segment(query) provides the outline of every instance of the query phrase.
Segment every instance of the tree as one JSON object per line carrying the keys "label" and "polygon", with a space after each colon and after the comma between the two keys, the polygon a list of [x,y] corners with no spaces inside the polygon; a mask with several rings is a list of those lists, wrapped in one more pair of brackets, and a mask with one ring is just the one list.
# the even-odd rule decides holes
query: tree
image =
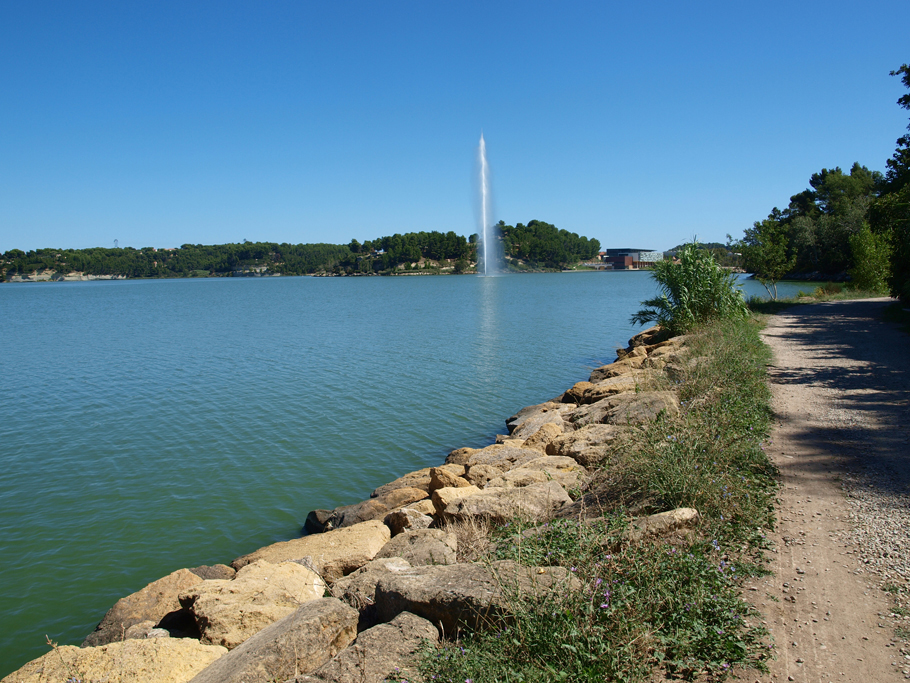
{"label": "tree", "polygon": [[660,284],[661,294],[657,297],[641,302],[644,307],[631,317],[631,324],[657,323],[672,335],[686,332],[697,324],[720,318],[739,318],[747,315],[748,309],[739,288],[735,285],[735,276],[718,265],[709,251],[700,248],[697,241],[681,246],[677,254],[678,262],[668,259],[656,262],[652,271],[652,278]]}
{"label": "tree", "polygon": [[[899,190],[910,182],[910,135],[905,135],[897,139],[897,148],[892,157],[885,162],[888,168],[885,178],[889,189],[893,191]],[[893,76],[901,76],[901,82],[910,90],[910,65],[904,64],[898,69],[889,73]],[[910,94],[905,94],[897,100],[897,104],[903,108],[910,110]],[[910,123],[907,128],[910,130]]]}
{"label": "tree", "polygon": [[853,284],[858,288],[883,293],[888,292],[890,254],[891,248],[887,234],[874,234],[867,223],[858,232],[850,236],[850,245],[853,256],[854,266],[850,271]]}
{"label": "tree", "polygon": [[766,289],[772,299],[777,300],[776,283],[782,279],[784,275],[791,271],[797,261],[795,255],[788,255],[789,239],[786,225],[771,217],[760,222],[755,222],[753,228],[745,230],[745,236],[738,248],[742,254],[745,269],[753,273]]}

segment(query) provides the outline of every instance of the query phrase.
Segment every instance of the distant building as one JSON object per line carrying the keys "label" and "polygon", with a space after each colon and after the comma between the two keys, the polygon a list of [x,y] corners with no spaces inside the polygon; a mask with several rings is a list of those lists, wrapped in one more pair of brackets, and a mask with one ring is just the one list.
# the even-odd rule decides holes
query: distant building
{"label": "distant building", "polygon": [[611,264],[613,269],[635,269],[652,267],[656,262],[663,259],[663,253],[645,249],[622,248],[620,249],[607,249],[606,252],[600,252],[601,260],[606,264]]}

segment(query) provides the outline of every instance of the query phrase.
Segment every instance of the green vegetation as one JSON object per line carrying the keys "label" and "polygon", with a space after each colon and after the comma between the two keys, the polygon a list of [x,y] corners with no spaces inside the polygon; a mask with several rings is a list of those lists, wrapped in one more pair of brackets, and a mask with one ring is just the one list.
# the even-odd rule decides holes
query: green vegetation
{"label": "green vegetation", "polygon": [[[765,544],[763,532],[773,526],[777,474],[762,450],[772,422],[765,374],[770,352],[759,338],[759,324],[753,319],[738,318],[694,330],[691,355],[705,360],[687,367],[677,384],[683,407],[681,414],[637,429],[596,475],[592,488],[612,491],[596,522],[559,521],[530,532],[517,521],[494,531],[495,548],[485,559],[513,559],[527,566],[564,566],[581,582],[582,590],[556,593],[543,600],[510,595],[513,618],[424,651],[420,666],[424,679],[460,683],[467,681],[651,681],[655,670],[683,679],[723,679],[736,667],[764,669],[769,654],[767,635],[756,612],[739,596],[743,578],[765,573],[760,553]],[[638,544],[624,539],[629,511],[641,514],[666,510],[679,506],[696,507],[701,514],[701,527],[693,536]]]}
{"label": "green vegetation", "polygon": [[599,240],[587,238],[538,220],[531,220],[526,226],[519,222],[516,226],[507,225],[501,220],[498,226],[502,237],[505,257],[512,260],[515,269],[538,268],[559,269],[582,260],[594,259],[599,254],[600,246]]}
{"label": "green vegetation", "polygon": [[718,265],[709,251],[700,248],[696,241],[679,248],[677,253],[678,263],[668,259],[655,263],[651,276],[660,284],[661,294],[657,297],[641,302],[644,307],[631,317],[632,324],[657,323],[674,335],[686,332],[694,326],[715,319],[740,318],[746,315],[747,309],[740,290],[735,285],[735,276]]}
{"label": "green vegetation", "polygon": [[[138,278],[233,276],[264,272],[285,275],[328,273],[339,275],[365,274],[470,272],[477,257],[477,237],[466,238],[453,232],[423,231],[382,237],[362,243],[354,239],[347,245],[324,244],[244,243],[217,245],[199,245],[185,244],[175,249],[135,248],[43,249],[26,252],[13,248],[0,256],[0,281],[19,275],[29,275],[38,271],[53,271],[61,276],[74,272],[90,275],[111,275]],[[523,266],[515,269],[558,269],[597,255],[600,246],[598,240],[585,238],[540,221],[532,221],[527,225],[508,226],[500,222],[506,253]]]}
{"label": "green vegetation", "polygon": [[[910,134],[898,138],[896,151],[886,162],[887,172],[872,171],[856,162],[847,174],[839,168],[823,168],[809,178],[810,188],[792,196],[787,207],[782,211],[775,207],[766,219],[755,223],[742,240],[731,246],[742,252],[745,269],[755,273],[774,297],[773,283],[788,273],[812,274],[816,277],[851,277],[859,287],[901,298],[905,302],[910,302]],[[899,76],[904,86],[910,89],[910,66],[905,64],[890,75]],[[896,101],[903,108],[910,109],[910,94],[905,94]]]}

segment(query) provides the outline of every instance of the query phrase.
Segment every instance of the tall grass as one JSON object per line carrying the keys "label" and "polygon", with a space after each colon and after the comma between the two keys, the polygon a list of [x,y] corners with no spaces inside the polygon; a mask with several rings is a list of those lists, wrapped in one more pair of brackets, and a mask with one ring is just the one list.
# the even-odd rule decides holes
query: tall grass
{"label": "tall grass", "polygon": [[[769,651],[766,630],[739,592],[742,577],[764,572],[759,550],[764,546],[763,532],[774,524],[775,471],[762,450],[772,421],[765,378],[769,352],[758,337],[758,324],[752,320],[738,320],[695,329],[690,359],[676,384],[683,406],[681,413],[636,430],[610,466],[626,468],[616,498],[595,521],[561,520],[529,532],[515,522],[493,532],[496,548],[486,559],[513,559],[529,566],[561,566],[569,568],[583,587],[532,600],[520,594],[510,595],[513,619],[425,651],[420,670],[428,681],[645,681],[657,670],[676,677],[724,679],[734,667],[763,668]],[[697,508],[701,514],[701,527],[692,535],[638,543],[627,540],[628,514],[622,503],[630,501],[653,512],[684,506]]]}

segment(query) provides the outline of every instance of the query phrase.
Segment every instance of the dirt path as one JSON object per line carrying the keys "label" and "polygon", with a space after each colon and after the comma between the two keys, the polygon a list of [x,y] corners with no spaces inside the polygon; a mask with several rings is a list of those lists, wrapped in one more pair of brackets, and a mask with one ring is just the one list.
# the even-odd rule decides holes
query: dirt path
{"label": "dirt path", "polygon": [[782,681],[874,683],[910,679],[910,651],[905,640],[910,620],[892,612],[895,598],[881,587],[909,586],[910,566],[910,336],[880,320],[887,298],[797,306],[771,318],[764,335],[776,357],[770,373],[777,424],[768,450],[783,474],[779,525],[773,537],[772,577],[755,581],[750,587],[776,641],[777,658],[771,665],[772,674],[760,680]]}

